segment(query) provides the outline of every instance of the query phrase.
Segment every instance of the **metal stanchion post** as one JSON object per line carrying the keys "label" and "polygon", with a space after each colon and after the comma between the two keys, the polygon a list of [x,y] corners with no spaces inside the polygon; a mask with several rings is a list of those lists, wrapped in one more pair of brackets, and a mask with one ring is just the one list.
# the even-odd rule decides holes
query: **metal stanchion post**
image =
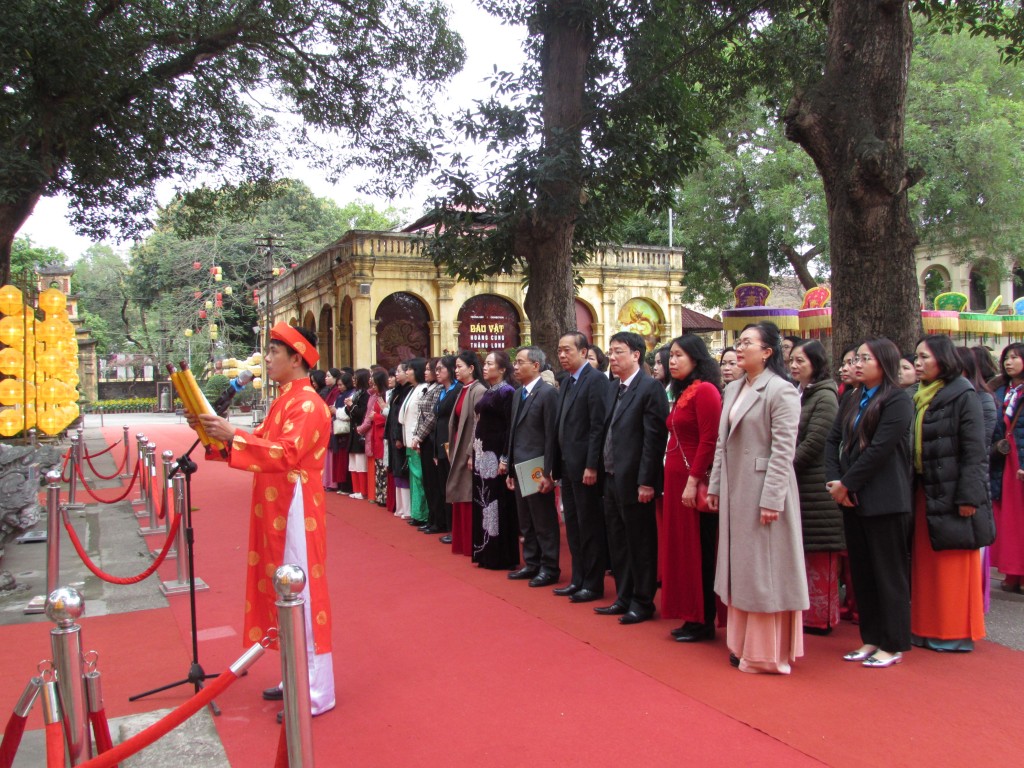
{"label": "metal stanchion post", "polygon": [[[145,504],[145,497],[146,489],[143,481],[145,454],[145,447],[148,442],[148,439],[145,434],[140,432],[136,434],[137,445],[136,458],[136,468],[138,472],[139,490],[139,496],[131,502],[133,506],[140,506]],[[144,516],[145,512],[136,512],[137,517]]]}
{"label": "metal stanchion post", "polygon": [[306,584],[306,577],[301,567],[292,563],[277,568],[274,577],[274,587],[279,597],[275,604],[278,612],[278,618],[284,700],[284,717],[289,765],[304,768],[313,768],[314,761],[311,723],[312,719],[304,606],[302,594]]}
{"label": "metal stanchion post", "polygon": [[155,453],[157,445],[153,442],[148,442],[146,446],[146,504],[145,509],[148,516],[148,525],[139,529],[140,536],[146,536],[163,534],[164,530],[159,524],[157,506],[156,502],[159,492],[158,482],[156,477],[157,471]]}
{"label": "metal stanchion post", "polygon": [[129,479],[132,475],[131,453],[129,435],[129,425],[123,425],[123,443],[122,443],[126,456],[124,470],[119,476],[119,479]]}
{"label": "metal stanchion post", "polygon": [[46,594],[36,596],[31,599],[24,610],[24,614],[38,614],[44,612],[46,604],[47,596],[57,588],[59,579],[60,557],[60,493],[62,481],[61,472],[57,470],[53,470],[46,475],[48,483],[47,488],[46,569]]}
{"label": "metal stanchion post", "polygon": [[[173,524],[174,516],[173,504],[168,503],[168,491],[172,486],[170,476],[173,469],[174,455],[172,451],[167,450],[161,453],[162,463],[162,475],[158,498],[164,511],[164,537],[169,535]],[[173,544],[165,556],[165,560],[177,558],[177,546]],[[151,556],[155,558],[159,554],[159,550],[151,550]],[[154,490],[157,484],[154,483]]]}
{"label": "metal stanchion post", "polygon": [[186,478],[181,474],[176,474],[172,481],[172,491],[174,499],[174,512],[176,516],[182,516],[182,521],[179,525],[176,541],[176,548],[178,553],[177,564],[177,577],[175,581],[161,582],[160,590],[165,596],[189,593],[190,582],[193,578],[195,591],[210,589],[208,585],[189,571],[189,566],[186,546],[186,496],[185,492]]}
{"label": "metal stanchion post", "polygon": [[80,463],[81,455],[79,437],[76,433],[70,436],[71,445],[69,453],[70,477],[68,495],[67,509],[72,510],[77,510],[84,509],[85,505],[76,500],[78,477],[78,469],[81,465]]}
{"label": "metal stanchion post", "polygon": [[35,427],[28,429],[29,444],[32,448],[36,448],[38,445],[38,433]]}
{"label": "metal stanchion post", "polygon": [[84,597],[72,587],[60,587],[49,594],[46,609],[47,616],[58,625],[51,632],[51,648],[63,718],[68,760],[72,766],[80,764],[92,756],[88,728],[86,692],[84,682],[84,663],[82,655],[81,628],[75,621],[84,613]]}

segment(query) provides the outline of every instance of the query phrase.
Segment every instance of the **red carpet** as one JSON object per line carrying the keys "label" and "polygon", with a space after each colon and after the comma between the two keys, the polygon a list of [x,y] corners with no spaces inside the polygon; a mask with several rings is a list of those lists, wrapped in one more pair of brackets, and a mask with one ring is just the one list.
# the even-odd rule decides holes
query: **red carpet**
{"label": "red carpet", "polygon": [[[912,765],[1005,764],[1024,747],[1024,736],[999,718],[1024,684],[1022,654],[984,642],[974,654],[956,656],[914,651],[897,670],[880,671],[841,662],[840,655],[859,644],[856,628],[846,624],[829,638],[807,637],[807,654],[789,678],[745,675],[729,667],[723,636],[713,643],[681,647],[667,636],[673,622],[659,620],[628,628],[559,597],[507,580],[504,572],[483,571],[371,504],[330,496],[329,567],[333,600],[338,709],[313,721],[317,758],[323,765],[671,765],[692,760],[711,765]],[[199,595],[200,654],[207,672],[216,672],[239,656],[249,476],[213,462],[202,462],[194,481],[197,575],[212,587]],[[154,697],[140,709],[128,709],[123,696],[185,675],[189,653],[187,596],[171,598],[171,610],[86,619],[86,645],[101,651],[109,715],[175,705],[188,696],[184,688]],[[219,701],[225,713],[216,723],[233,766],[271,765],[278,734],[272,717],[278,706],[260,701],[259,691],[279,679],[278,655],[268,654]],[[5,694],[0,706],[10,706],[40,654],[12,649],[8,640],[0,654]],[[183,450],[190,434],[184,426],[147,427],[161,449]],[[38,634],[41,628],[31,625],[7,631]],[[163,578],[173,577],[174,563],[162,567]],[[122,436],[117,428],[106,431],[109,440]]]}

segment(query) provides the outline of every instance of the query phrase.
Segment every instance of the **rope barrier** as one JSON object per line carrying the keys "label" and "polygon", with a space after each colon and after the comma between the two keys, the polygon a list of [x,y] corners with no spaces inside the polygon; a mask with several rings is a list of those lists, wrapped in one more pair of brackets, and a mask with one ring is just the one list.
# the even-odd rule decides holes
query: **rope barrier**
{"label": "rope barrier", "polygon": [[140,582],[152,575],[163,562],[173,543],[181,522],[181,516],[176,516],[167,537],[161,549],[153,563],[141,573],[131,577],[118,577],[107,574],[97,567],[85,551],[78,536],[70,522],[66,507],[61,508],[65,528],[74,547],[79,556],[88,569],[100,579],[113,584],[127,585]]}
{"label": "rope barrier", "polygon": [[96,750],[99,755],[110,751],[113,747],[105,708],[98,711],[89,713],[89,717],[96,746]]}
{"label": "rope barrier", "polygon": [[47,768],[65,768],[65,742],[61,721],[46,724],[45,729],[45,740],[46,748]]}
{"label": "rope barrier", "polygon": [[219,675],[212,683],[157,722],[108,751],[81,764],[78,768],[110,768],[152,744],[189,718],[224,692],[239,676],[229,668]]}
{"label": "rope barrier", "polygon": [[90,469],[97,478],[105,480],[115,479],[126,467],[125,462],[128,456],[127,450],[125,453],[120,464],[111,475],[105,475],[98,471],[92,463],[92,459],[99,456],[113,448],[113,445],[105,451],[95,456],[86,455],[85,458]]}
{"label": "rope barrier", "polygon": [[121,442],[119,438],[117,441],[101,451],[97,453],[91,455],[83,451],[83,454],[87,459],[92,458],[97,458],[109,452]]}
{"label": "rope barrier", "polygon": [[69,452],[63,456],[63,462],[61,470],[62,481],[65,483],[70,483],[71,478],[70,474],[65,475],[65,471],[68,467],[69,462],[70,458],[70,449]]}
{"label": "rope barrier", "polygon": [[77,476],[83,485],[84,489],[93,500],[102,504],[111,504],[119,502],[125,499],[131,492],[136,481],[139,477],[139,465],[136,465],[131,481],[123,494],[111,499],[105,499],[98,496],[88,487],[86,479],[81,471],[81,467],[76,465],[75,469]]}
{"label": "rope barrier", "polygon": [[11,768],[15,756],[20,745],[28,716],[19,716],[16,712],[11,715],[4,732],[3,740],[0,744],[0,768]]}

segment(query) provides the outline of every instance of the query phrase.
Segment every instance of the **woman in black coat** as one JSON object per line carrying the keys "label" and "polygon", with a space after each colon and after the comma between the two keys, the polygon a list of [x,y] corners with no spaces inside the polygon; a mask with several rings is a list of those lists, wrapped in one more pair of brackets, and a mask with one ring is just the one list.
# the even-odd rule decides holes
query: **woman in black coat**
{"label": "woman in black coat", "polygon": [[842,512],[825,487],[826,480],[824,450],[826,441],[838,411],[837,387],[830,375],[826,351],[818,340],[803,340],[793,347],[790,356],[790,372],[801,391],[801,410],[794,463],[799,491],[803,545],[810,603],[810,608],[804,612],[803,621],[804,631],[810,634],[828,634],[839,621],[839,553],[845,549]]}
{"label": "woman in black coat", "polygon": [[995,533],[989,491],[988,464],[989,442],[986,438],[981,405],[971,384],[961,376],[962,366],[951,341],[945,335],[926,336],[918,345],[915,359],[920,385],[914,397],[916,412],[913,435],[914,463],[918,481],[915,502],[915,526],[912,545],[912,643],[938,651],[968,651],[985,635],[980,548],[991,544]]}
{"label": "woman in black coat", "polygon": [[455,378],[455,366],[456,356],[447,354],[439,360],[435,368],[435,376],[440,388],[439,398],[434,406],[435,419],[432,444],[434,453],[431,457],[424,457],[423,461],[432,460],[437,472],[440,489],[440,504],[438,517],[435,523],[436,530],[427,530],[426,533],[450,533],[452,523],[452,507],[445,497],[445,492],[451,468],[448,453],[450,418],[462,386]]}
{"label": "woman in black coat", "polygon": [[826,442],[826,473],[830,495],[843,509],[844,530],[853,583],[857,593],[862,646],[844,656],[845,661],[858,662],[870,667],[886,667],[900,662],[903,651],[910,649],[910,598],[908,542],[912,503],[909,431],[913,415],[913,401],[898,385],[900,352],[896,346],[885,338],[862,343],[853,359],[855,389],[850,389]]}

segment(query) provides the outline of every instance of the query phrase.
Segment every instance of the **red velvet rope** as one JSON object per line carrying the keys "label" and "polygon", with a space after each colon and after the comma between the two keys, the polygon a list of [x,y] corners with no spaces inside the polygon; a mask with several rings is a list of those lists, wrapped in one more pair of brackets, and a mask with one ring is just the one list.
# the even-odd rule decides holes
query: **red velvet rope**
{"label": "red velvet rope", "polygon": [[82,472],[80,466],[76,465],[75,470],[78,477],[82,484],[84,489],[93,500],[102,504],[111,504],[119,502],[125,499],[130,494],[139,475],[140,465],[136,465],[135,471],[134,471],[129,485],[125,490],[123,494],[111,499],[105,499],[98,496],[88,487],[87,481]]}
{"label": "red velvet rope", "polygon": [[85,458],[89,467],[96,477],[105,480],[109,480],[118,477],[125,468],[125,461],[127,458],[127,451],[126,451],[121,463],[115,470],[113,474],[109,475],[105,475],[98,471],[92,463],[92,459],[99,456],[113,448],[117,443],[114,444],[114,445],[102,452],[93,456],[86,455]]}
{"label": "red velvet rope", "polygon": [[193,715],[226,690],[238,677],[229,669],[222,673],[201,691],[157,722],[108,751],[90,760],[80,764],[79,768],[109,768],[149,746]]}
{"label": "red velvet rope", "polygon": [[174,541],[183,516],[176,516],[162,548],[153,563],[141,573],[131,577],[118,577],[107,574],[96,566],[85,551],[78,536],[70,522],[66,507],[62,507],[64,524],[74,548],[85,565],[94,575],[108,583],[126,585],[140,582],[152,575],[165,559]]}
{"label": "red velvet rope", "polygon": [[47,761],[47,768],[64,768],[65,764],[65,742],[61,721],[45,725],[45,737]]}
{"label": "red velvet rope", "polygon": [[11,768],[16,754],[21,742],[27,718],[20,716],[16,712],[11,715],[4,732],[3,740],[0,744],[0,768]]}
{"label": "red velvet rope", "polygon": [[89,717],[96,746],[97,754],[103,754],[113,748],[106,711],[105,708],[98,711],[89,713]]}
{"label": "red velvet rope", "polygon": [[68,467],[68,465],[70,458],[70,449],[68,454],[64,455],[62,467],[61,471],[62,481],[66,483],[69,483],[71,479],[71,475],[69,474],[65,475],[65,471]]}
{"label": "red velvet rope", "polygon": [[83,451],[83,453],[86,459],[93,458],[97,458],[107,453],[119,444],[120,444],[121,440],[119,438],[117,441],[101,451],[97,453],[93,454],[88,454]]}

